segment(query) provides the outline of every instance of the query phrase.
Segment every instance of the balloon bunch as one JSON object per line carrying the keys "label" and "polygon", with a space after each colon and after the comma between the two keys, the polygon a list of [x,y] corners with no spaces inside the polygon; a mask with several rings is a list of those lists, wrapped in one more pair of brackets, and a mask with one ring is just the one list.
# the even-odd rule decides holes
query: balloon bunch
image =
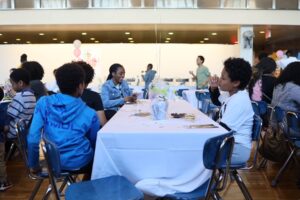
{"label": "balloon bunch", "polygon": [[73,44],[75,49],[74,49],[73,53],[76,59],[76,61],[80,61],[81,59],[80,60],[81,50],[80,49],[81,45],[81,41],[77,39],[75,40],[74,40]]}

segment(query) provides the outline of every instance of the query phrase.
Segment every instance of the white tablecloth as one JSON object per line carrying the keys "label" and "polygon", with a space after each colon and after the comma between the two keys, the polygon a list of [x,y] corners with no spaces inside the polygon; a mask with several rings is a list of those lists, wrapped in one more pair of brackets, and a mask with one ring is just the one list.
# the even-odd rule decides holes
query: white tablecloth
{"label": "white tablecloth", "polygon": [[[191,104],[194,108],[198,108],[198,101],[195,94],[196,91],[207,92],[208,92],[208,89],[203,90],[199,90],[192,89],[188,90],[183,91],[182,96],[182,98]],[[200,108],[201,106],[201,101],[199,106]]]}
{"label": "white tablecloth", "polygon": [[174,119],[170,117],[166,120],[160,121],[155,121],[150,117],[138,117],[133,114],[139,111],[144,112],[150,112],[150,102],[145,100],[137,104],[123,106],[118,112],[98,133],[92,175],[92,179],[102,178],[113,175],[121,175],[126,177],[140,189],[147,194],[161,196],[172,193],[179,192],[188,192],[193,190],[205,182],[211,176],[211,171],[204,168],[202,158],[204,144],[207,139],[227,132],[222,127],[211,129],[190,129],[186,126],[194,124],[205,124],[212,123],[218,125],[205,115],[194,108],[190,104],[183,100],[176,100],[169,101],[169,112],[182,112],[196,115],[196,121],[189,121],[185,119]]}

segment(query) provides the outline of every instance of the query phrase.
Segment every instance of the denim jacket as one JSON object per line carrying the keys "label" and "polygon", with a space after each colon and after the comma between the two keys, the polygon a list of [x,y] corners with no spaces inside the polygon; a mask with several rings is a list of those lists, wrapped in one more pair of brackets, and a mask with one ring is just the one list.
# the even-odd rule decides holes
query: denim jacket
{"label": "denim jacket", "polygon": [[103,103],[104,109],[107,110],[113,110],[117,111],[121,106],[125,104],[124,98],[132,95],[132,92],[128,85],[126,81],[123,80],[120,85],[120,88],[117,88],[112,79],[110,80],[108,80],[103,84],[102,89],[101,95]]}

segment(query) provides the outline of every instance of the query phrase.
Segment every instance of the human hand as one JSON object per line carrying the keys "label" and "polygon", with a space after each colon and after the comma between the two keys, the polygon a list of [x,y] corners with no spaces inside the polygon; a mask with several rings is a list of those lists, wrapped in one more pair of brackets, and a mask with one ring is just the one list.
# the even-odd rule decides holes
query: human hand
{"label": "human hand", "polygon": [[212,90],[213,89],[217,89],[219,85],[220,78],[217,76],[215,75],[209,78],[209,84]]}

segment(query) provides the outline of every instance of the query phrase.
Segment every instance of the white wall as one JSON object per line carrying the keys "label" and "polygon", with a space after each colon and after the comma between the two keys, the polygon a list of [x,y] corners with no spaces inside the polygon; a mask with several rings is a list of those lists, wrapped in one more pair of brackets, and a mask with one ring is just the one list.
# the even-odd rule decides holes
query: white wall
{"label": "white wall", "polygon": [[[82,44],[81,48],[82,54],[82,58],[86,59],[87,52],[91,53],[93,57],[97,59],[96,74],[95,82],[99,83],[99,78],[103,82],[107,76],[110,65],[114,63],[120,63],[126,68],[126,78],[136,77],[141,74],[141,70],[145,70],[147,63],[153,63],[155,71],[156,69],[162,78],[190,78],[188,71],[196,69],[196,57],[201,54],[206,58],[205,65],[208,66],[212,74],[219,74],[223,67],[224,60],[229,57],[237,57],[239,53],[238,45],[197,44]],[[74,60],[73,52],[74,48],[72,44],[31,44],[27,45],[0,45],[0,83],[3,83],[9,76],[9,68],[18,67],[20,63],[20,55],[25,52],[28,56],[28,60],[35,60],[41,63],[45,70],[45,76],[43,80],[45,82],[53,80],[53,70],[65,63]]]}

